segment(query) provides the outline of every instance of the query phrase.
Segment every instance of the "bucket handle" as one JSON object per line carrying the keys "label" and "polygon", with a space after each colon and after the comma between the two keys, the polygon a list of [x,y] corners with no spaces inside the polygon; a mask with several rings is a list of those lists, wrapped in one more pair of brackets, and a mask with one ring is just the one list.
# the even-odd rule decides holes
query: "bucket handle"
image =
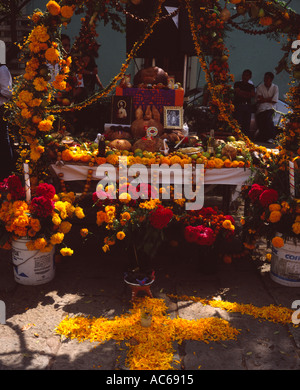
{"label": "bucket handle", "polygon": [[[24,264],[28,261],[32,259],[34,257],[39,253],[39,250],[37,250],[32,256],[22,262],[23,263],[18,264],[18,266],[20,266]],[[12,264],[15,266],[14,262],[12,260]]]}

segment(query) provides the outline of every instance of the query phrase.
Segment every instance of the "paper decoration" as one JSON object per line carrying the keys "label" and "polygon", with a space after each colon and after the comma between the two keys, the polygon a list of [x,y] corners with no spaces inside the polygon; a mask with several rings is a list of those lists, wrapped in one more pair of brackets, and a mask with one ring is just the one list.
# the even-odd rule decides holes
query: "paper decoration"
{"label": "paper decoration", "polygon": [[26,163],[25,162],[23,166],[24,170],[25,188],[26,202],[29,203],[30,203],[31,199],[31,191],[30,180],[29,169],[29,165]]}
{"label": "paper decoration", "polygon": [[290,193],[294,198],[295,196],[295,184],[294,167],[294,163],[290,161],[289,162],[289,175],[290,189]]}

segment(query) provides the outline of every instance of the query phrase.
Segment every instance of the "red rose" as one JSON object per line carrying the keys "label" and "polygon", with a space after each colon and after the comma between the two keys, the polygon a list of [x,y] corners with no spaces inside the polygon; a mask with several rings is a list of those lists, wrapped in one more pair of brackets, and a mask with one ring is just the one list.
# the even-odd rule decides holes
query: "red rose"
{"label": "red rose", "polygon": [[248,195],[252,202],[258,201],[259,197],[265,189],[265,187],[257,184],[253,184],[248,194]]}
{"label": "red rose", "polygon": [[261,194],[259,198],[260,204],[264,207],[266,207],[271,204],[276,202],[278,199],[278,193],[276,190],[272,189],[265,189]]}
{"label": "red rose", "polygon": [[158,229],[162,229],[168,225],[173,216],[173,214],[172,210],[162,207],[164,206],[159,205],[156,210],[151,213],[150,216],[150,222],[153,227]]}
{"label": "red rose", "polygon": [[51,214],[54,209],[54,202],[50,199],[48,197],[40,196],[41,197],[36,197],[32,199],[30,207],[33,214],[37,217],[47,217]]}
{"label": "red rose", "polygon": [[53,199],[53,198],[56,193],[54,186],[50,184],[44,183],[42,183],[38,185],[36,189],[36,196],[42,196],[50,198],[48,199]]}

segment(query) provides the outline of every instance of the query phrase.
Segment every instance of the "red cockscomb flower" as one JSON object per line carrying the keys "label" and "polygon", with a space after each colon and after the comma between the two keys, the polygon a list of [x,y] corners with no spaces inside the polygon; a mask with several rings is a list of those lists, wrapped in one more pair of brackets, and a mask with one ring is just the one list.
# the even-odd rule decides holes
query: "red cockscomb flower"
{"label": "red cockscomb flower", "polygon": [[195,243],[199,245],[207,245],[209,246],[213,244],[215,240],[215,236],[213,231],[211,228],[201,225],[195,227],[191,226],[187,226],[185,229],[185,237],[188,242]]}
{"label": "red cockscomb flower", "polygon": [[36,189],[36,196],[43,196],[49,198],[49,199],[53,199],[53,198],[56,193],[54,186],[50,184],[44,183],[42,183],[38,185]]}
{"label": "red cockscomb flower", "polygon": [[260,196],[266,188],[265,187],[255,183],[256,184],[253,184],[248,194],[248,195],[252,202],[254,202],[258,200]]}
{"label": "red cockscomb flower", "polygon": [[156,210],[154,210],[150,215],[150,219],[149,217],[150,222],[153,227],[158,229],[162,229],[168,225],[168,224],[171,220],[173,216],[173,213],[171,209],[165,208],[161,205],[159,205]]}
{"label": "red cockscomb flower", "polygon": [[265,207],[266,207],[271,204],[274,203],[278,200],[278,193],[276,190],[272,189],[267,189],[263,191],[259,197],[259,201],[262,206]]}
{"label": "red cockscomb flower", "polygon": [[32,199],[30,207],[31,211],[35,216],[40,217],[48,217],[52,212],[54,208],[54,202],[50,199],[47,197],[43,196],[39,196]]}
{"label": "red cockscomb flower", "polygon": [[7,191],[10,193],[13,200],[19,200],[24,198],[25,196],[25,190],[19,177],[15,175],[8,176],[10,177],[4,179],[2,183],[0,183],[0,191]]}

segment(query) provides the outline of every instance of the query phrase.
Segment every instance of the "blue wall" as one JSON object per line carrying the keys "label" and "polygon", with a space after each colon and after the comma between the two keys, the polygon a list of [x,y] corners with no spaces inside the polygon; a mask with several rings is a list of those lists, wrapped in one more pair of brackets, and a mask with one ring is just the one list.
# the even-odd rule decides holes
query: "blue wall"
{"label": "blue wall", "polygon": [[[251,69],[253,73],[253,81],[256,86],[261,82],[266,71],[274,71],[283,54],[280,43],[267,39],[265,35],[250,36],[240,31],[234,30],[227,35],[226,44],[229,49],[230,55],[229,64],[231,73],[234,75],[236,80],[240,79],[243,70],[247,68]],[[126,58],[126,43],[125,34],[114,31],[110,26],[105,26],[100,23],[98,30],[99,35],[98,41],[101,45],[97,62],[99,71],[99,75],[104,86],[108,84],[115,75],[119,73],[120,69]],[[288,74],[284,71],[276,76],[274,82],[279,86],[280,94],[280,98],[284,101],[284,95],[288,91],[290,78]],[[71,37],[72,43],[79,32],[81,15],[72,17],[72,23],[63,31]],[[30,14],[36,8],[41,8],[43,11],[48,0],[34,0],[29,7]],[[288,6],[300,13],[300,0],[292,0]],[[203,72],[199,69],[200,73],[199,86],[203,86],[205,84]],[[128,72],[133,75],[134,69],[133,63]]]}

